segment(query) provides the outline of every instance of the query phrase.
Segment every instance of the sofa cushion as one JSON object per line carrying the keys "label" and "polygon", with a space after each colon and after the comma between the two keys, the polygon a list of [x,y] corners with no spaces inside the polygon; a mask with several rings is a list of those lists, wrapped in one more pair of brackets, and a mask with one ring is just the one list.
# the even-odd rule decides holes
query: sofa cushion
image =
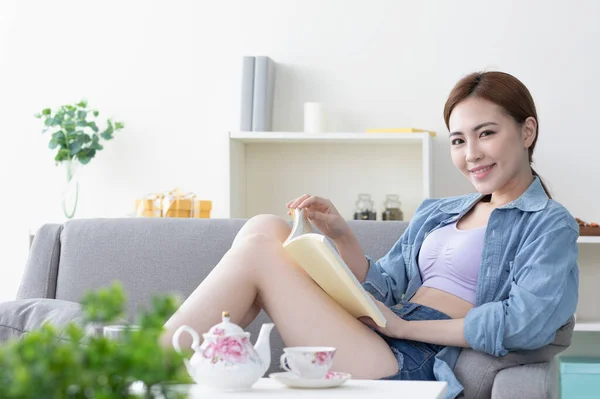
{"label": "sofa cushion", "polygon": [[117,279],[121,282],[127,295],[126,313],[130,319],[143,308],[147,308],[151,303],[151,298],[156,295],[173,294],[185,299],[211,271],[230,247],[236,233],[243,224],[245,220],[187,219],[161,218],[125,218],[121,219],[74,219],[66,222],[61,238],[60,265],[57,278],[56,298],[69,301],[79,301],[87,291],[110,285]]}
{"label": "sofa cushion", "polygon": [[46,323],[49,322],[58,328],[64,327],[71,321],[81,324],[83,321],[83,315],[81,305],[73,302],[51,299],[36,298],[12,301],[0,303],[0,343],[13,338],[19,339],[24,334],[38,329]]}
{"label": "sofa cushion", "polygon": [[35,233],[35,237],[31,246],[26,268],[17,294],[17,299],[46,298],[55,298],[57,273],[58,269],[60,250],[60,238],[63,226],[59,224],[45,224]]}

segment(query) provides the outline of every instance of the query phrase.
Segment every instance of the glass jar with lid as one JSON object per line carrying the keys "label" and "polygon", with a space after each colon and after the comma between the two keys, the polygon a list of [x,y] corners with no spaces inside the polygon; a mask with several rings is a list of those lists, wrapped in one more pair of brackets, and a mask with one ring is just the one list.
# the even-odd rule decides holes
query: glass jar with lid
{"label": "glass jar with lid", "polygon": [[374,202],[371,198],[371,195],[363,193],[358,195],[358,199],[356,202],[356,209],[354,215],[354,220],[376,220],[376,212],[374,208]]}
{"label": "glass jar with lid", "polygon": [[403,213],[401,209],[401,203],[399,200],[399,196],[394,194],[388,194],[384,203],[384,210],[382,213],[382,220],[396,220],[403,221]]}

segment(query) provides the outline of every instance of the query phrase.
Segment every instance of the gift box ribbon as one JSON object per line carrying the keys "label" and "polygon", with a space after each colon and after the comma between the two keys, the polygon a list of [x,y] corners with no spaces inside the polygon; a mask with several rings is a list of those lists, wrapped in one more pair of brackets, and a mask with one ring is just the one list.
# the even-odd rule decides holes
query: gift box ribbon
{"label": "gift box ribbon", "polygon": [[142,216],[148,211],[161,213],[157,217],[172,217],[174,213],[176,217],[186,217],[194,218],[199,216],[202,217],[202,213],[211,210],[210,201],[202,201],[197,199],[195,193],[191,192],[185,192],[176,187],[176,189],[160,193],[151,193],[144,196],[139,202],[136,212],[137,217]]}

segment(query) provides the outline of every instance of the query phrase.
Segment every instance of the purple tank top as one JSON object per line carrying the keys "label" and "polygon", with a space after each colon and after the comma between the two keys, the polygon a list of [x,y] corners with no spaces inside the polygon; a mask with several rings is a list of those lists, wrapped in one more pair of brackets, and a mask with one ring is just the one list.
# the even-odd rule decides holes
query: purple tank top
{"label": "purple tank top", "polygon": [[426,237],[419,252],[418,261],[424,286],[439,289],[459,297],[475,305],[477,281],[480,267],[486,227],[467,230],[459,230],[455,222],[435,230]]}

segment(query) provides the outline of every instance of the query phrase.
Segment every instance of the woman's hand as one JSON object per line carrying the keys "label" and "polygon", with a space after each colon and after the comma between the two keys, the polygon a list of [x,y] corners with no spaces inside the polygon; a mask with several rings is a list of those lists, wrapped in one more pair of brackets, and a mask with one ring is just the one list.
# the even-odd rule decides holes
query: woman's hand
{"label": "woman's hand", "polygon": [[387,321],[386,327],[380,327],[369,317],[360,317],[359,320],[365,324],[375,329],[384,335],[393,338],[401,339],[407,336],[406,332],[410,322],[403,319],[394,313],[384,304],[376,299],[369,293],[368,293]]}
{"label": "woman's hand", "polygon": [[[329,200],[316,196],[306,194],[289,202],[285,205],[291,209],[305,209],[306,214],[312,224],[327,236],[333,240],[339,239],[351,230],[344,219],[339,213],[333,204]],[[290,210],[287,214],[291,214]]]}

